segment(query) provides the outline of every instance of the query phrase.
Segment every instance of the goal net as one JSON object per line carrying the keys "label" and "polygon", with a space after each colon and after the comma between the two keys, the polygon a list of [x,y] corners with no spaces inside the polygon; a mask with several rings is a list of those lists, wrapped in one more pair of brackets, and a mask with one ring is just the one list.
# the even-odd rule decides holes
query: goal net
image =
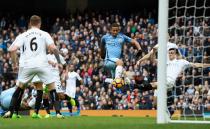
{"label": "goal net", "polygon": [[[195,63],[200,63],[205,64],[210,63],[210,0],[168,0],[168,27],[169,41],[177,44],[179,52],[181,53],[183,58],[190,62]],[[199,67],[197,68],[193,67],[189,67],[184,69],[177,79],[174,87],[170,92],[167,88],[167,102],[173,100],[172,104],[167,105],[167,109],[173,110],[173,115],[169,115],[170,119],[166,122],[181,122],[185,123],[189,122],[196,123],[210,123],[210,68],[206,67]]]}

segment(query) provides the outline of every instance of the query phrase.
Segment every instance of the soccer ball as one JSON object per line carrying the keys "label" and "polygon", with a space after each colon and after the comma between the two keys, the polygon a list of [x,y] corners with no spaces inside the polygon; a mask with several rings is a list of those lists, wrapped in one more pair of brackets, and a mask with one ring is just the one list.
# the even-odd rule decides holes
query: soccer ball
{"label": "soccer ball", "polygon": [[125,85],[125,83],[123,79],[121,78],[117,78],[113,80],[112,85],[117,88],[120,88]]}

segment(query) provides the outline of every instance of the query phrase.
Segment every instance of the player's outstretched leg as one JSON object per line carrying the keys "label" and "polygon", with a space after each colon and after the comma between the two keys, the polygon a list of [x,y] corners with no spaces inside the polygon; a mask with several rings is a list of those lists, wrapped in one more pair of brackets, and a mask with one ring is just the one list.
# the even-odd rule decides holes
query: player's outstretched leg
{"label": "player's outstretched leg", "polygon": [[39,110],[41,105],[42,100],[43,92],[42,90],[37,90],[37,95],[35,105],[35,109],[33,115],[32,113],[32,118],[41,118],[43,117],[39,114]]}
{"label": "player's outstretched leg", "polygon": [[126,75],[124,71],[123,64],[122,60],[118,59],[116,62],[116,66],[117,64],[115,71],[115,80],[116,78],[120,78],[124,79],[125,83],[126,84],[130,84],[130,80]]}
{"label": "player's outstretched leg", "polygon": [[123,73],[124,69],[123,66],[123,61],[119,59],[116,61],[115,77],[116,78],[122,78]]}
{"label": "player's outstretched leg", "polygon": [[47,115],[45,115],[45,118],[50,118],[51,117],[50,112],[50,108],[49,99],[48,98],[44,98],[43,100],[43,104],[45,109],[47,113]]}
{"label": "player's outstretched leg", "polygon": [[[70,115],[72,115],[72,106],[76,105],[75,104],[75,102],[76,101],[72,100],[73,99],[65,94],[65,100],[67,100],[67,104],[69,111]],[[73,103],[73,101],[74,101],[74,102]]]}
{"label": "player's outstretched leg", "polygon": [[55,109],[57,118],[64,118],[64,117],[60,112],[61,107],[61,103],[60,103],[58,95],[56,91],[54,82],[47,85],[47,86],[49,90],[50,96],[51,101]]}
{"label": "player's outstretched leg", "polygon": [[54,89],[50,91],[50,97],[54,106],[55,110],[56,110],[56,114],[57,118],[64,118],[64,117],[60,112],[60,106],[61,108],[59,98],[57,93],[55,89]]}
{"label": "player's outstretched leg", "polygon": [[37,90],[37,95],[35,103],[35,107],[33,115],[32,113],[32,118],[39,118],[39,119],[43,117],[39,114],[39,110],[41,105],[43,94],[43,83],[41,82],[35,82],[34,84]]}
{"label": "player's outstretched leg", "polygon": [[110,85],[113,81],[113,79],[111,78],[106,78],[105,81],[106,83],[110,83]]}
{"label": "player's outstretched leg", "polygon": [[80,106],[79,102],[77,98],[75,98],[75,102],[77,107],[77,116],[81,115],[80,114]]}
{"label": "player's outstretched leg", "polygon": [[[3,118],[11,118],[13,116],[14,110],[18,110],[18,105],[21,105],[18,103],[22,102],[18,99],[21,99],[24,92],[24,91],[21,87],[17,87],[17,88],[14,93],[12,97],[11,103],[10,104],[9,111],[4,114]],[[15,113],[14,116],[15,118]]]}
{"label": "player's outstretched leg", "polygon": [[67,104],[69,111],[69,112],[72,117],[72,105],[69,100],[68,102],[67,100]]}
{"label": "player's outstretched leg", "polygon": [[117,65],[115,73],[115,78],[122,78],[123,70],[123,66],[121,65]]}

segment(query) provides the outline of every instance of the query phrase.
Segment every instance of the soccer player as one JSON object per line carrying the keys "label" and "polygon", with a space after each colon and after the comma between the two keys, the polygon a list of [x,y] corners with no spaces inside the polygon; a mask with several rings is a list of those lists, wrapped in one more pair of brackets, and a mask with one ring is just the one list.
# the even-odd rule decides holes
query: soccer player
{"label": "soccer player", "polygon": [[[20,58],[21,56],[23,62],[19,65],[21,65],[18,73],[18,77],[19,85],[13,95],[9,109],[10,110],[6,113],[5,113],[4,117],[12,117],[14,110],[18,112],[20,103],[23,94],[24,84],[26,84],[31,81],[34,76],[37,75],[41,80],[44,83],[48,86],[50,92],[50,96],[56,111],[58,119],[59,117],[60,119],[60,110],[59,99],[56,91],[55,88],[54,80],[51,73],[48,62],[47,57],[46,50],[48,49],[52,51],[53,51],[59,64],[61,63],[59,55],[59,52],[56,47],[53,40],[49,34],[47,32],[40,30],[41,24],[41,19],[38,15],[33,15],[30,19],[30,27],[32,27],[22,34],[19,35],[12,44],[9,48],[10,53],[11,53],[13,68],[15,70],[17,70],[17,68],[16,51],[20,48],[22,48],[22,53],[21,51]],[[42,99],[42,97],[43,91],[38,88],[43,88],[41,87],[37,87],[37,98],[41,103]],[[40,105],[35,105],[36,108],[36,106],[40,107]]]}
{"label": "soccer player", "polygon": [[62,65],[59,64],[55,56],[52,51],[49,51],[48,56],[47,54],[48,63],[50,64],[50,68],[52,72],[53,78],[54,76],[55,83],[55,87],[58,94],[61,99],[64,99],[64,91],[62,89],[60,78],[60,70],[58,70],[63,68],[62,66],[66,64],[66,60],[65,62],[64,57],[59,54],[60,60]]}
{"label": "soccer player", "polygon": [[[50,51],[49,52],[48,56],[47,54],[48,63],[50,64],[50,68],[54,79],[55,81],[55,86],[56,92],[57,92],[60,99],[64,99],[65,98],[64,93],[64,91],[62,90],[60,78],[59,71],[59,67],[62,67],[61,65],[59,66],[59,65],[54,54]],[[47,116],[46,114],[45,118],[49,118],[50,117],[49,102],[48,95],[46,94],[48,94],[46,90],[49,88],[45,87],[47,86],[43,87],[43,83],[41,81],[38,77],[39,76],[35,76],[32,81],[36,87],[42,87],[44,88],[44,92],[45,92],[43,96],[43,104],[47,112]],[[35,107],[35,111],[32,115],[32,118],[41,118],[41,117],[38,113],[40,107]],[[60,55],[61,64],[64,65],[66,63],[64,59],[60,54],[59,57]],[[41,104],[37,104],[38,103],[42,103],[38,100],[36,100],[36,101],[36,105],[40,105]],[[37,114],[39,115],[36,115]]]}
{"label": "soccer player", "polygon": [[[39,90],[42,90],[40,91],[37,90],[37,92],[39,92],[43,91],[42,98],[41,100],[42,100],[43,100],[43,104],[46,109],[47,114],[46,116],[47,118],[50,117],[49,102],[48,95],[47,96],[46,98],[46,94],[49,94],[48,93],[48,92],[46,93],[45,91],[46,86],[42,84],[44,83],[42,82],[41,81],[38,76],[34,76],[34,77],[31,82],[33,83],[33,84],[36,88],[39,87]],[[35,106],[34,109],[34,113],[32,114],[32,118],[42,118],[42,117],[39,113],[40,106]],[[35,100],[35,105],[41,105],[41,101],[39,100],[39,97],[36,97]],[[47,101],[45,101],[46,99],[47,98]]]}
{"label": "soccer player", "polygon": [[[1,114],[3,115],[7,110],[8,112],[10,104],[12,97],[12,96],[14,93],[17,87],[15,87],[17,86],[13,87],[3,91],[0,96],[0,107],[1,111],[0,112],[0,116]],[[21,107],[19,108],[24,109],[30,109],[34,106],[35,102],[30,101],[26,103],[21,103]],[[20,117],[20,115],[17,115],[17,117]]]}
{"label": "soccer player", "polygon": [[[140,65],[141,62],[148,59],[152,59],[150,58],[154,59],[156,55],[155,55],[157,51],[158,47],[158,43],[157,45],[155,45],[153,49],[147,54],[139,60],[137,61],[137,65]],[[178,58],[180,58],[181,60],[182,56],[179,50],[178,51],[178,47],[175,43],[167,42],[167,52],[169,51],[170,48],[176,48],[178,56]],[[169,57],[168,52],[167,54],[167,60],[169,60]]]}
{"label": "soccer player", "polygon": [[210,64],[196,63],[188,62],[187,60],[183,59],[178,59],[177,49],[175,48],[170,48],[168,53],[169,55],[169,61],[167,61],[167,70],[166,68],[167,75],[167,84],[168,88],[172,88],[175,84],[175,82],[178,76],[185,68],[190,67],[210,67]]}
{"label": "soccer player", "polygon": [[9,107],[12,96],[16,89],[16,87],[12,87],[14,88],[10,88],[4,91],[0,94],[0,105],[2,110],[2,114],[9,109]]}
{"label": "soccer player", "polygon": [[[172,91],[169,89],[173,89],[171,88],[175,87],[175,83],[178,76],[184,69],[191,66],[192,67],[210,67],[210,64],[196,63],[188,62],[187,60],[183,59],[178,59],[177,49],[175,48],[170,48],[168,53],[169,55],[169,61],[167,63],[167,68],[166,70],[167,74],[166,83],[168,90],[167,96],[168,94],[168,96],[172,96]],[[171,115],[171,117],[174,112],[172,108],[173,107],[170,107],[173,103],[174,102],[173,97],[169,97],[167,102],[167,106],[169,106],[168,108]]]}
{"label": "soccer player", "polygon": [[[137,56],[139,57],[141,54],[142,53],[140,45],[137,41],[123,34],[119,33],[120,31],[120,26],[116,23],[114,23],[111,25],[110,34],[107,34],[102,37],[100,47],[101,51],[100,53],[102,60],[103,58],[105,62],[104,63],[105,68],[106,68],[111,71],[112,77],[113,78],[122,78],[123,72],[123,62],[121,58],[122,58],[123,45],[126,43],[131,43],[137,47],[138,51]],[[107,80],[107,82],[110,82],[111,84],[112,80],[111,78],[110,81]]]}
{"label": "soccer player", "polygon": [[[178,76],[185,68],[190,67],[210,67],[210,64],[196,63],[188,62],[187,60],[179,58],[179,54],[177,52],[177,48],[175,47],[176,48],[171,47],[168,51],[168,56],[166,72],[167,76],[166,77],[167,93],[168,94],[166,95],[171,97],[168,97],[167,102],[168,109],[170,113],[170,116],[172,116],[174,112],[174,110],[171,106],[174,102],[174,98],[172,96],[172,88],[175,87],[175,83]],[[155,83],[152,83],[153,87],[155,86],[153,85],[157,85],[157,82],[153,82]]]}
{"label": "soccer player", "polygon": [[[76,96],[76,81],[78,79],[82,85],[83,83],[82,79],[79,74],[74,71],[74,65],[70,64],[69,70],[67,72],[65,76],[66,80],[66,89],[65,93],[67,102],[67,105],[69,109],[70,114],[72,114],[72,106],[75,106],[71,104],[75,103],[71,101],[74,101],[75,99],[75,101],[77,108],[77,115],[81,114],[80,113],[80,107],[79,102]],[[74,100],[72,100],[73,98]]]}
{"label": "soccer player", "polygon": [[[158,57],[156,57],[158,46],[158,44],[156,44],[150,52],[140,59],[138,60],[136,65],[139,66],[141,63],[142,62],[149,59],[150,60],[153,62],[154,60],[156,63],[156,58]],[[154,87],[155,89],[157,85],[156,85],[157,83],[156,82],[152,83],[147,82],[149,81],[145,81],[141,84],[143,85],[140,85],[141,90],[145,91],[154,89]],[[178,51],[178,47],[175,43],[167,42],[167,61],[169,61],[169,57],[168,53],[169,49],[174,48],[176,49],[176,53],[178,54],[178,58],[181,59],[182,57],[182,56],[179,50]]]}

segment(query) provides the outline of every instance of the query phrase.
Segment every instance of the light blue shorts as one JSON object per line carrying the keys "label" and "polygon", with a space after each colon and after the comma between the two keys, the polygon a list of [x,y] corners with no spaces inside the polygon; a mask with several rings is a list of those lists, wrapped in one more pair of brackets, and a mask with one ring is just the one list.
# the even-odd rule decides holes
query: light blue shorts
{"label": "light blue shorts", "polygon": [[16,89],[16,87],[15,87],[8,89],[2,92],[0,96],[0,101],[2,109],[7,110],[9,109],[10,104],[12,97],[12,96],[14,93]]}
{"label": "light blue shorts", "polygon": [[114,78],[115,74],[116,65],[116,61],[120,59],[117,58],[108,58],[110,59],[105,59],[104,65],[105,69],[111,72],[112,78]]}
{"label": "light blue shorts", "polygon": [[1,106],[3,110],[8,110],[9,108],[12,97],[12,95],[7,95],[9,96],[5,96],[5,97],[1,99]]}

